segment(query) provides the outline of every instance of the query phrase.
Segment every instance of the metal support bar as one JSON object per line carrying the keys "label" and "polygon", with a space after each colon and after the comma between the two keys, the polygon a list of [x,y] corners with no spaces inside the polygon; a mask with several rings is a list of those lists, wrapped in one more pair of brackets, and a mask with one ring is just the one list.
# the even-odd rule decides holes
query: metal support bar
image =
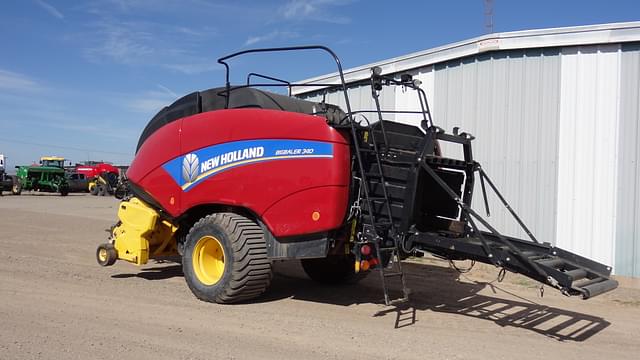
{"label": "metal support bar", "polygon": [[252,76],[274,81],[278,82],[287,86],[288,90],[288,94],[290,97],[291,93],[291,82],[281,79],[257,73],[252,72],[247,75],[246,85],[251,86],[251,85],[250,81]]}
{"label": "metal support bar", "polygon": [[484,171],[479,165],[477,169],[480,175],[481,179],[486,179],[490,186],[501,201],[514,218],[530,238],[530,239],[536,243],[540,243],[520,218],[511,207]]}
{"label": "metal support bar", "polygon": [[[512,244],[468,205],[464,203],[450,187],[437,175],[433,169],[431,169],[424,161],[420,164],[429,174],[461,208],[466,213],[474,217],[493,234],[498,237],[501,243],[508,247],[514,255],[519,260],[541,276],[546,277],[549,275],[532,261],[526,257],[522,255],[520,250]],[[468,217],[470,224],[472,221],[471,217]]]}
{"label": "metal support bar", "polygon": [[488,218],[489,216],[490,218],[490,213],[486,190],[485,186],[484,177],[481,172],[480,177],[481,187],[482,191],[485,209]]}
{"label": "metal support bar", "polygon": [[490,261],[493,265],[499,266],[499,263],[497,263],[495,258],[485,238],[473,220],[472,217],[467,217],[468,222],[477,236],[481,243],[482,247]]}
{"label": "metal support bar", "polygon": [[[389,145],[388,140],[385,129],[384,127],[382,114],[379,99],[379,95],[372,85],[372,96],[374,100],[376,106],[380,127],[383,137],[383,139],[385,147],[385,151],[389,151]],[[373,135],[372,136],[372,141],[375,141]],[[372,83],[373,81],[373,76],[372,78]],[[371,131],[373,132],[373,128]]]}

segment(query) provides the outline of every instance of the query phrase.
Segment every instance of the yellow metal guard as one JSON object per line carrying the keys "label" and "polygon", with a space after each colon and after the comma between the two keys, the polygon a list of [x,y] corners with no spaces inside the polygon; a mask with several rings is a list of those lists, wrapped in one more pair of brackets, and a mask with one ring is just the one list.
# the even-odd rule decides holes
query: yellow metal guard
{"label": "yellow metal guard", "polygon": [[129,200],[121,202],[119,207],[118,214],[120,222],[112,231],[113,244],[119,259],[124,260],[140,265],[146,264],[149,258],[162,256],[177,255],[177,250],[174,235],[178,227],[166,220],[161,220],[157,212],[152,208],[137,198],[134,197]]}

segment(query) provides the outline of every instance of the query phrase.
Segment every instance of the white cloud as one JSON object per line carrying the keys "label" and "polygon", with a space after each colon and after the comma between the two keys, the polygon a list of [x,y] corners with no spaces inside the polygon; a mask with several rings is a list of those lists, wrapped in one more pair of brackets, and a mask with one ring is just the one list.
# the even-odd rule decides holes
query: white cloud
{"label": "white cloud", "polygon": [[145,99],[138,99],[131,101],[128,105],[129,109],[140,113],[149,114],[160,111],[163,107],[169,105],[169,102],[165,100],[150,98]]}
{"label": "white cloud", "polygon": [[163,91],[168,95],[173,97],[176,98],[178,97],[178,95],[170,89],[167,87],[161,84],[157,84],[156,86]]}
{"label": "white cloud", "polygon": [[294,21],[316,21],[333,23],[338,24],[347,24],[351,22],[350,18],[335,12],[329,10],[330,7],[341,6],[354,2],[350,0],[292,0],[280,8],[279,12],[284,19]]}
{"label": "white cloud", "polygon": [[99,43],[89,48],[85,49],[85,56],[90,60],[96,62],[101,62],[106,59],[122,64],[129,64],[136,63],[153,54],[154,50],[148,43],[152,36],[149,32],[142,31],[127,23],[111,23],[103,22],[95,25],[98,29],[96,34],[96,39]]}
{"label": "white cloud", "polygon": [[302,0],[293,0],[286,4],[282,9],[282,13],[285,18],[290,19],[301,17],[306,17],[313,14],[315,12],[317,12],[317,8],[314,3],[314,1]]}
{"label": "white cloud", "polygon": [[217,31],[208,25],[194,28],[179,26],[169,26],[165,24],[146,21],[118,21],[107,17],[88,25],[89,31],[72,41],[82,41],[88,44],[83,50],[84,57],[91,62],[99,63],[112,62],[118,64],[131,65],[159,66],[190,75],[215,70],[219,65],[209,57],[204,57],[199,53],[210,43],[212,38],[218,36]]}
{"label": "white cloud", "polygon": [[57,9],[53,6],[46,2],[42,0],[36,0],[36,3],[48,13],[53,16],[59,19],[63,19],[64,15]]}
{"label": "white cloud", "polygon": [[295,32],[284,31],[278,31],[276,30],[264,35],[254,36],[249,37],[246,41],[244,45],[247,46],[254,45],[258,43],[276,40],[291,39],[299,37],[299,34]]}
{"label": "white cloud", "polygon": [[221,65],[214,61],[202,61],[198,59],[194,59],[194,62],[164,64],[162,65],[166,68],[176,71],[189,75],[198,74],[206,72],[214,71],[222,69]]}
{"label": "white cloud", "polygon": [[127,109],[132,111],[150,116],[156,113],[166,106],[175,101],[178,96],[170,90],[161,85],[157,86],[163,91],[147,91],[138,95],[129,96],[128,98],[134,100],[129,100],[126,104]]}
{"label": "white cloud", "polygon": [[21,74],[0,69],[0,90],[4,90],[26,92],[30,92],[39,91],[43,89],[43,87],[33,80],[25,75]]}

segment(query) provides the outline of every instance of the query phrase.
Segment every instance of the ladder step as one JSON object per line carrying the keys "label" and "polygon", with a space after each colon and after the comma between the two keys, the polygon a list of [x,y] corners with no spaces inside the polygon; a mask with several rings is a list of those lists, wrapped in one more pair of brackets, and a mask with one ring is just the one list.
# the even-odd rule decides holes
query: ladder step
{"label": "ladder step", "polygon": [[424,158],[425,162],[429,164],[440,165],[459,167],[462,168],[467,166],[466,162],[461,160],[441,157],[437,156],[429,155]]}
{"label": "ladder step", "polygon": [[587,277],[587,271],[583,269],[576,269],[574,270],[566,271],[565,274],[569,276],[574,280],[572,281],[576,281],[584,278]]}
{"label": "ladder step", "polygon": [[380,222],[375,222],[374,226],[388,226],[393,224],[392,222],[386,221],[378,221]]}
{"label": "ladder step", "polygon": [[541,265],[553,268],[558,268],[564,265],[565,264],[563,260],[559,258],[552,258],[554,259],[549,259],[539,260],[535,262]]}
{"label": "ladder step", "polygon": [[386,201],[388,200],[384,197],[369,197],[369,200],[372,201]]}
{"label": "ladder step", "polygon": [[388,306],[392,306],[405,303],[409,301],[409,298],[407,297],[402,297],[404,298],[400,298],[396,299],[386,302],[387,307]]}
{"label": "ladder step", "polygon": [[600,282],[604,281],[607,279],[600,277],[595,277],[597,278],[589,279],[585,278],[578,280],[574,281],[572,284],[573,287],[581,288],[584,287]]}
{"label": "ladder step", "polygon": [[582,287],[583,299],[587,299],[593,296],[595,296],[614,289],[618,286],[618,282],[615,280],[609,279],[585,286]]}
{"label": "ladder step", "polygon": [[383,276],[388,277],[392,277],[401,276],[405,275],[401,272],[391,272],[387,273],[383,273]]}
{"label": "ladder step", "polygon": [[532,251],[523,251],[522,254],[525,258],[527,258],[532,261],[542,259],[548,256],[548,255],[543,253]]}

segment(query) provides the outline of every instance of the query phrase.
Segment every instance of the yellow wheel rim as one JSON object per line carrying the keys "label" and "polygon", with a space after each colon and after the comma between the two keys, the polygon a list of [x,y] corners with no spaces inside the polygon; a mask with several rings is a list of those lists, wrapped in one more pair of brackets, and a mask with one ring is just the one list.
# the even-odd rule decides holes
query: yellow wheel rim
{"label": "yellow wheel rim", "polygon": [[224,271],[224,252],[221,244],[219,240],[212,236],[203,236],[198,241],[195,246],[192,256],[192,261],[195,274],[198,280],[205,285],[214,285],[222,278]]}
{"label": "yellow wheel rim", "polygon": [[101,248],[99,251],[98,256],[100,261],[102,262],[106,262],[108,256],[107,251],[105,248]]}

